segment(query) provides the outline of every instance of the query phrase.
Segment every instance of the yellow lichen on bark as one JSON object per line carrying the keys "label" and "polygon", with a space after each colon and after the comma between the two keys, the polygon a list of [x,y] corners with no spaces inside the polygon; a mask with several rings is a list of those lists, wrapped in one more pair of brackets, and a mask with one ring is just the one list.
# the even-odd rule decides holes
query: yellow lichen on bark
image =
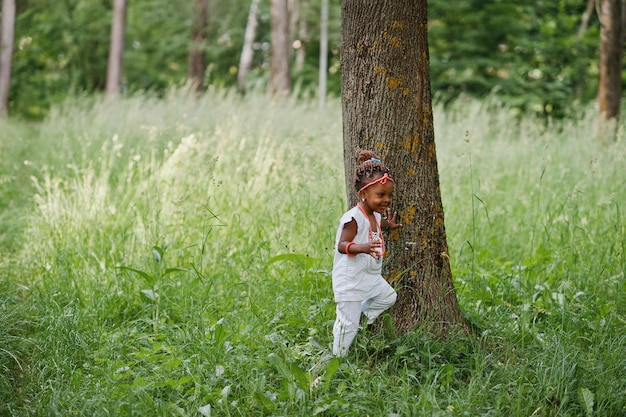
{"label": "yellow lichen on bark", "polygon": [[401,214],[400,218],[401,218],[404,224],[411,225],[414,223],[415,216],[417,211],[417,209],[414,205],[410,205],[406,207],[406,208]]}
{"label": "yellow lichen on bark", "polygon": [[420,139],[419,136],[415,136],[412,138],[411,149],[411,153],[416,153],[419,148],[419,143]]}
{"label": "yellow lichen on bark", "polygon": [[428,247],[428,242],[427,238],[425,234],[423,234],[421,238],[420,245],[420,247],[424,249]]}
{"label": "yellow lichen on bark", "polygon": [[394,89],[402,85],[402,81],[400,78],[396,77],[388,77],[386,80],[387,85],[391,88]]}
{"label": "yellow lichen on bark", "polygon": [[422,112],[422,121],[425,126],[431,126],[432,122],[432,110],[430,109],[423,109]]}
{"label": "yellow lichen on bark", "polygon": [[442,227],[444,225],[444,221],[442,217],[436,217],[434,223],[436,227]]}
{"label": "yellow lichen on bark", "polygon": [[369,51],[374,53],[382,51],[382,48],[378,41],[374,41],[369,49]]}
{"label": "yellow lichen on bark", "polygon": [[392,270],[389,277],[387,281],[392,284],[399,282],[401,277],[401,273],[397,270],[393,269],[395,270]]}
{"label": "yellow lichen on bark", "polygon": [[389,43],[392,47],[397,48],[401,47],[402,45],[402,39],[399,37],[390,37],[389,39]]}
{"label": "yellow lichen on bark", "polygon": [[407,137],[406,139],[405,137],[404,148],[407,149],[411,149],[412,144],[412,140],[411,137]]}
{"label": "yellow lichen on bark", "polygon": [[428,156],[431,158],[435,158],[436,156],[436,151],[435,144],[436,143],[432,142],[429,147],[428,152]]}

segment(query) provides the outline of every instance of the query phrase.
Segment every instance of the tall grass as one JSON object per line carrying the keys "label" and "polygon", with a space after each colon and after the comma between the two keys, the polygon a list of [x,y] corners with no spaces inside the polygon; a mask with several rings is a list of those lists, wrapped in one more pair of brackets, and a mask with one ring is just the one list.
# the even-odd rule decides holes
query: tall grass
{"label": "tall grass", "polygon": [[[312,102],[273,103],[255,95],[244,99],[217,89],[198,99],[173,91],[165,100],[139,96],[111,102],[80,98],[53,111],[48,119],[37,127],[11,125],[10,136],[25,137],[23,144],[3,140],[2,187],[3,208],[19,219],[2,240],[0,318],[0,367],[6,382],[0,385],[0,415],[344,415],[618,415],[626,413],[625,353],[624,224],[622,220],[624,141],[603,148],[594,143],[592,112],[575,121],[548,123],[486,108],[475,101],[435,110],[439,165],[453,271],[462,308],[477,330],[476,337],[434,341],[418,332],[395,337],[392,332],[359,335],[348,360],[330,359],[328,348],[334,313],[329,274],[336,220],[346,208],[339,103],[320,111]],[[13,222],[2,215],[2,227]]]}

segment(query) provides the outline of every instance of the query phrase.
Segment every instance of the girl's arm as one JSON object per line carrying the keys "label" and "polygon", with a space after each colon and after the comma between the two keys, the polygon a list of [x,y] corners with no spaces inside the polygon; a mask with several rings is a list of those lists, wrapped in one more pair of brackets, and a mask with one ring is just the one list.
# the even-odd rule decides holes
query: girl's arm
{"label": "girl's arm", "polygon": [[[354,218],[348,223],[344,224],[337,248],[338,251],[343,254],[347,254],[346,249],[347,245],[351,243],[356,235],[358,230],[357,224]],[[350,244],[350,255],[358,253],[355,248],[356,244]]]}
{"label": "girl's arm", "polygon": [[349,223],[345,223],[336,249],[341,253],[346,254],[350,256],[354,256],[360,253],[366,253],[374,256],[378,256],[378,251],[382,244],[381,241],[358,244],[353,242],[358,230],[356,220],[352,219]]}

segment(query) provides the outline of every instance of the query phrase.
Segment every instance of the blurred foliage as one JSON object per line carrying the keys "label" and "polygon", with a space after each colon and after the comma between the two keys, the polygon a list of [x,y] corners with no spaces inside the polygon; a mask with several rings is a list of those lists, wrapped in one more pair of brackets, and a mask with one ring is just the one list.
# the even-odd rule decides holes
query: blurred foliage
{"label": "blurred foliage", "polygon": [[454,2],[433,2],[429,4],[429,35],[433,92],[446,101],[464,94],[481,97],[490,94],[494,94],[509,105],[521,110],[557,116],[567,115],[573,103],[583,103],[594,99],[597,91],[599,28],[598,19],[594,12],[589,20],[589,26],[578,39],[578,34],[587,2],[576,0],[532,0],[520,3],[507,0],[466,0]]}
{"label": "blurred foliage", "polygon": [[[430,2],[429,7],[429,30],[432,86],[435,97],[447,102],[463,95],[478,97],[493,95],[513,107],[553,116],[566,116],[573,103],[584,103],[594,99],[597,90],[599,26],[595,11],[582,37],[577,37],[586,2],[578,0],[531,0],[521,3],[510,0],[460,0],[453,2]],[[50,104],[61,101],[69,95],[102,92],[105,83],[113,0],[22,0],[18,5],[12,85],[9,105],[11,113],[35,119],[45,116]],[[170,87],[183,85],[186,80],[193,4],[192,0],[130,0],[128,5],[123,91],[149,90],[161,94]],[[210,0],[209,36],[205,45],[207,56],[206,84],[234,88],[250,0]],[[292,72],[296,95],[305,97],[317,94],[321,0],[300,0],[300,15],[306,22],[306,38],[297,40],[306,53],[302,67],[294,65]],[[262,89],[267,78],[270,49],[270,2],[261,2],[253,63],[248,79],[251,89]],[[339,97],[340,2],[330,3],[328,93]]]}

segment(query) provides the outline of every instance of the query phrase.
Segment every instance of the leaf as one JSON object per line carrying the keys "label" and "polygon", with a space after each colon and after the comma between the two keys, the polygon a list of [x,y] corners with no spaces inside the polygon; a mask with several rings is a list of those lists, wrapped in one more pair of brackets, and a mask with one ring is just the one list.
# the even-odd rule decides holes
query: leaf
{"label": "leaf", "polygon": [[202,416],[207,417],[211,417],[211,404],[206,404],[198,409],[198,411]]}
{"label": "leaf", "polygon": [[281,357],[274,353],[270,353],[268,357],[269,361],[280,375],[286,378],[291,379],[292,375],[284,361]]}
{"label": "leaf", "polygon": [[323,350],[324,348],[324,347],[318,340],[313,337],[309,337],[308,340],[309,344],[318,349]]}
{"label": "leaf", "polygon": [[152,252],[153,255],[155,259],[158,264],[162,264],[161,263],[164,253],[164,248],[162,248],[158,246],[154,246]]}
{"label": "leaf", "polygon": [[210,328],[213,332],[213,340],[215,344],[220,345],[225,340],[227,335],[226,330],[224,324],[224,320],[222,317],[221,319],[217,321],[215,325]]}
{"label": "leaf", "polygon": [[152,301],[156,301],[158,297],[159,297],[157,293],[156,293],[151,289],[145,289],[140,292],[145,296]]}
{"label": "leaf", "polygon": [[451,382],[454,371],[454,365],[449,363],[441,367],[441,378],[447,385]]}
{"label": "leaf", "polygon": [[190,383],[193,382],[193,378],[190,376],[183,376],[176,381],[177,389],[181,392],[185,385]]}
{"label": "leaf", "polygon": [[162,259],[159,251],[153,250],[152,252],[155,259],[158,264],[160,264]]}
{"label": "leaf", "polygon": [[312,377],[310,372],[306,372],[301,369],[296,363],[291,363],[290,367],[292,375],[295,377],[296,384],[302,389],[307,392],[310,390],[311,386]]}
{"label": "leaf", "polygon": [[[196,275],[200,281],[201,282],[206,285],[207,277],[202,274],[193,263],[191,266],[196,274]],[[214,284],[211,281],[209,288]]]}
{"label": "leaf", "polygon": [[580,387],[578,391],[578,398],[581,405],[585,410],[586,416],[593,416],[594,399],[594,394],[588,389],[584,387]]}
{"label": "leaf", "polygon": [[268,260],[265,266],[266,268],[270,265],[277,262],[281,262],[288,261],[296,263],[300,267],[308,270],[312,268],[319,260],[319,258],[314,258],[304,254],[287,253],[279,255],[273,257]]}
{"label": "leaf", "polygon": [[134,389],[142,389],[147,387],[148,386],[148,382],[145,378],[141,376],[137,376],[133,381],[132,385],[130,386]]}
{"label": "leaf", "polygon": [[259,402],[264,409],[272,411],[275,408],[273,403],[264,393],[256,392],[254,394],[254,398]]}
{"label": "leaf", "polygon": [[336,357],[332,357],[328,362],[325,367],[324,381],[324,391],[327,392],[330,386],[330,384],[334,376],[337,372],[339,368],[340,360]]}
{"label": "leaf", "polygon": [[156,278],[153,276],[143,271],[129,267],[123,266],[119,266],[116,268],[123,270],[131,271],[136,273],[146,280],[149,284],[154,285],[156,282]]}
{"label": "leaf", "polygon": [[189,272],[189,270],[185,268],[179,267],[175,267],[173,268],[167,268],[164,272],[162,276],[165,276],[172,273],[179,272]]}

